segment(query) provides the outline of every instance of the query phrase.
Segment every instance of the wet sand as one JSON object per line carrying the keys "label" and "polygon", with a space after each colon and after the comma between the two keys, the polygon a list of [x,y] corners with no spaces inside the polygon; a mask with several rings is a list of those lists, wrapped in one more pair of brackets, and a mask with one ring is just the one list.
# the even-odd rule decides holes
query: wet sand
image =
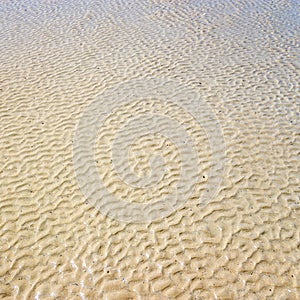
{"label": "wet sand", "polygon": [[[299,299],[300,295],[300,155],[300,96],[299,3],[294,1],[81,1],[3,1],[0,5],[0,210],[0,299]],[[122,210],[103,194],[89,168],[91,161],[99,173],[99,179],[110,194],[124,202],[126,210]],[[103,123],[96,128],[94,157],[88,157],[83,143],[92,138],[91,128],[100,113]],[[159,205],[153,218],[144,209],[155,200],[166,205],[174,200],[173,193],[178,196],[170,210]],[[196,158],[184,160],[185,151],[182,130],[191,140]],[[90,190],[83,187],[94,181],[101,199],[94,202],[86,195]],[[94,103],[96,108],[90,123],[82,122],[86,111],[93,113]],[[124,154],[121,142],[127,142],[136,137]],[[180,183],[189,190],[181,194],[175,189]],[[135,220],[132,207],[142,207]],[[158,154],[165,162],[150,160]],[[126,96],[131,101],[119,103]],[[199,111],[206,104],[204,113]]]}

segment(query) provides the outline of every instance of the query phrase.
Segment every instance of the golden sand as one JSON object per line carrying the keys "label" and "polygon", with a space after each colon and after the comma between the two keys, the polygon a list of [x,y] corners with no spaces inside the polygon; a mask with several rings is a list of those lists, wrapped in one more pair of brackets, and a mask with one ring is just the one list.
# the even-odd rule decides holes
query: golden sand
{"label": "golden sand", "polygon": [[[3,1],[0,5],[0,128],[0,299],[300,299],[300,133],[299,44],[300,6],[296,1],[83,1]],[[94,157],[89,156],[89,142],[95,145]],[[83,122],[86,111],[92,114],[92,120]],[[85,195],[95,187],[96,199]],[[98,116],[103,121],[92,130]],[[97,170],[99,177],[95,178],[91,170]],[[160,201],[153,214],[154,201]]]}

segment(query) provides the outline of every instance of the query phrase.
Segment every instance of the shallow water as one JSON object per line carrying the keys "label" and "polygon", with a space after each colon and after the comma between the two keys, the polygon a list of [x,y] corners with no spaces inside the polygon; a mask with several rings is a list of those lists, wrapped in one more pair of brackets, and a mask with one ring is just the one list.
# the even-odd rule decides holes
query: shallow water
{"label": "shallow water", "polygon": [[299,249],[300,223],[300,121],[299,112],[300,96],[299,1],[61,1],[1,1],[0,8],[0,121],[2,131],[0,145],[0,299],[298,299],[300,294]]}

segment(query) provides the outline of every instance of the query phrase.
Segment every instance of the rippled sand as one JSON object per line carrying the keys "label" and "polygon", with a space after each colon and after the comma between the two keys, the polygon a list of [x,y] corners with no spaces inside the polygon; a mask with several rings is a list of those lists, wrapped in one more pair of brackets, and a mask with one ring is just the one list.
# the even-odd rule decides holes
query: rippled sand
{"label": "rippled sand", "polygon": [[[297,1],[80,1],[19,1],[1,1],[0,8],[0,210],[0,299],[300,299],[300,115],[300,54],[299,45],[300,7]],[[101,180],[110,193],[123,201],[126,205],[168,199],[181,179],[183,189],[193,182],[190,194],[184,192],[170,214],[159,207],[155,220],[137,223],[114,218],[123,210],[109,202],[106,210],[86,196],[77,176],[86,173],[84,185],[94,181],[89,175],[89,160],[78,136],[89,137],[90,123],[80,123],[91,102],[97,104],[98,113],[107,113],[97,135],[94,160]],[[121,145],[112,143],[122,124],[146,114],[161,115],[179,123],[193,141],[199,166],[196,173],[180,173],[185,168],[193,170],[194,164],[183,160],[184,151],[163,134],[165,127],[180,141],[181,135],[163,119],[143,119],[122,132],[120,140],[129,142],[133,133],[138,137],[125,154]],[[201,117],[189,99],[196,99],[207,105],[215,117]],[[132,95],[132,101],[108,111],[112,103],[116,103],[125,95]],[[222,134],[215,146],[209,143],[217,130],[219,123]],[[158,89],[148,87],[148,82],[159,79]],[[150,161],[159,152],[165,163]],[[114,168],[123,167],[124,177],[120,177]],[[179,84],[166,91],[166,85],[171,81]],[[114,149],[119,164],[111,164]],[[152,125],[162,131],[146,133]],[[210,195],[209,182],[217,192]],[[165,166],[164,173],[159,172],[161,164]],[[74,161],[80,169],[77,175]],[[210,199],[203,200],[207,192]]]}

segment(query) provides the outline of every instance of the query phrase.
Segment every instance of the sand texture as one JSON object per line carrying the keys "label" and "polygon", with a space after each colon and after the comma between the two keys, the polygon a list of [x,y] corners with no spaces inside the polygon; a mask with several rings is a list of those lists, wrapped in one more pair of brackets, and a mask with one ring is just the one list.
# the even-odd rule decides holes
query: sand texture
{"label": "sand texture", "polygon": [[253,1],[172,1],[20,0],[4,1],[0,5],[0,299],[277,299],[300,299],[300,51],[299,47],[300,5],[297,0]]}

